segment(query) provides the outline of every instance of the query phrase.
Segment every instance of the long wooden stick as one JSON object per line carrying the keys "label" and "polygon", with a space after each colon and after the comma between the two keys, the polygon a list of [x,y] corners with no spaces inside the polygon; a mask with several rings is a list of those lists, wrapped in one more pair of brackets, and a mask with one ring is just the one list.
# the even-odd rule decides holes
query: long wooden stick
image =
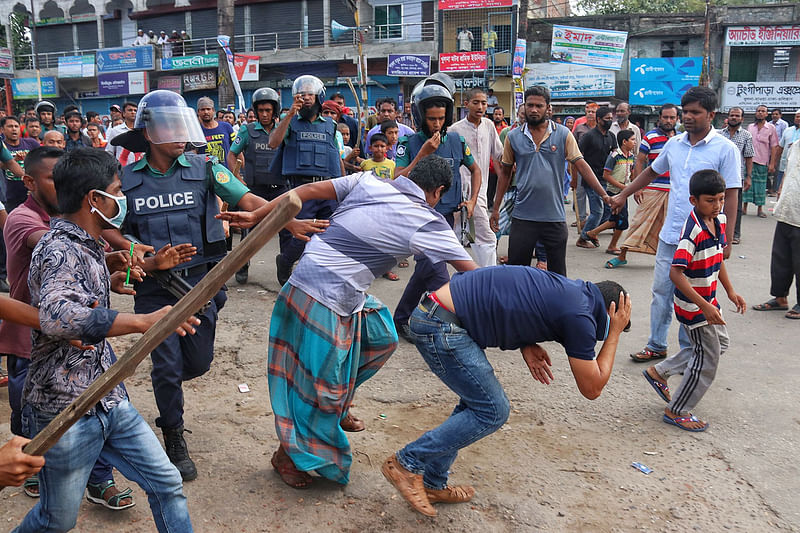
{"label": "long wooden stick", "polygon": [[250,233],[247,238],[220,262],[156,324],[149,329],[127,352],[54,419],[22,449],[29,455],[42,455],[54,445],[64,433],[124,379],[132,375],[141,361],[170,335],[183,322],[212,298],[230,278],[298,213],[302,202],[294,192],[290,192],[267,217],[262,220]]}

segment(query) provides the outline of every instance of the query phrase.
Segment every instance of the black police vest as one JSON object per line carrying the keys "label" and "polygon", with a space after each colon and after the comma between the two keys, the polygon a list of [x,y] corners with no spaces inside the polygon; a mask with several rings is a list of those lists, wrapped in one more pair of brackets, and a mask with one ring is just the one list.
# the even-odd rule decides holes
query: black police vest
{"label": "black police vest", "polygon": [[310,122],[295,115],[290,122],[290,135],[286,138],[282,158],[282,172],[284,176],[335,177],[341,176],[341,166],[340,157],[335,135],[337,125],[331,120],[326,118],[321,121],[317,120]]}
{"label": "black police vest", "polygon": [[259,128],[255,128],[258,123],[247,124],[248,143],[244,153],[245,162],[244,173],[245,182],[247,186],[258,185],[280,185],[286,182],[279,173],[269,171],[278,151],[269,148],[268,143],[270,134]]}
{"label": "black police vest", "polygon": [[[465,156],[464,146],[459,135],[451,133],[441,142],[434,154],[446,159],[451,167],[453,176],[450,189],[443,194],[439,202],[435,207],[436,211],[446,215],[455,212],[462,201],[462,191],[460,167]],[[418,133],[407,137],[407,148],[409,152],[409,161],[413,161],[427,139],[423,134]]]}
{"label": "black police vest", "polygon": [[187,263],[183,263],[179,268],[189,268],[221,259],[226,253],[224,230],[220,220],[214,218],[219,212],[216,197],[212,188],[211,163],[207,163],[205,155],[184,154],[191,166],[187,168],[176,164],[173,175],[156,177],[146,176],[146,170],[133,171],[133,163],[124,167],[121,175],[122,189],[127,198],[128,212],[125,222],[125,233],[129,232],[143,242],[152,246],[157,251],[168,243],[174,245],[190,243],[197,248],[197,254]]}

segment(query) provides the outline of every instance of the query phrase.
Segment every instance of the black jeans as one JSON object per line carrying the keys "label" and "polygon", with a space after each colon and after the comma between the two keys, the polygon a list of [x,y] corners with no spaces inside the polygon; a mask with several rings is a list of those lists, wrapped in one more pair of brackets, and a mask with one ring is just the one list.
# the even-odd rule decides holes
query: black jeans
{"label": "black jeans", "polygon": [[793,226],[782,222],[777,222],[774,235],[771,256],[771,284],[770,295],[777,297],[787,297],[794,279],[797,299],[796,303],[800,304],[800,227]]}
{"label": "black jeans", "polygon": [[512,221],[509,236],[508,254],[509,252],[508,264],[530,266],[537,242],[545,249],[548,271],[557,273],[566,276],[566,247],[568,235],[568,230],[566,222],[538,222],[522,220],[512,217]]}

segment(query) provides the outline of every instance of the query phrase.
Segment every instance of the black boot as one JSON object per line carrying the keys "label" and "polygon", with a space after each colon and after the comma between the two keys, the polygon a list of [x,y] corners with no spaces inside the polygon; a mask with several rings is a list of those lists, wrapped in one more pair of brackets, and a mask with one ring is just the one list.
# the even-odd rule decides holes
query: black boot
{"label": "black boot", "polygon": [[192,433],[181,426],[174,428],[162,428],[166,452],[169,459],[176,467],[180,473],[183,481],[190,481],[196,479],[197,475],[197,471],[194,463],[189,455],[187,444],[183,436],[184,431]]}
{"label": "black boot", "polygon": [[249,261],[235,274],[235,278],[238,284],[246,284],[248,279],[249,269]]}
{"label": "black boot", "polygon": [[280,254],[276,256],[277,276],[278,281],[281,286],[285,285],[292,273],[292,269],[293,265],[284,259],[282,255]]}

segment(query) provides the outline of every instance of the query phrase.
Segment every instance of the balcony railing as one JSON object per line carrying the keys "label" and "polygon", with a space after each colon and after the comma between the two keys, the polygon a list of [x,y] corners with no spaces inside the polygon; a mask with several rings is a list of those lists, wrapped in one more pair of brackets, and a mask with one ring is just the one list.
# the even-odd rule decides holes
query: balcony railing
{"label": "balcony railing", "polygon": [[[274,51],[324,47],[326,37],[324,29],[314,29],[282,32],[239,35],[233,37],[233,49],[239,53]],[[431,22],[399,24],[364,28],[364,44],[375,44],[399,42],[430,42],[436,39],[435,23]],[[173,43],[173,55],[196,55],[216,53],[219,48],[215,37],[186,40],[181,43]],[[42,53],[37,54],[40,69],[58,68],[58,57],[94,54],[98,49],[85,49]],[[346,30],[336,39],[328,32],[329,46],[352,46],[356,44],[357,34],[356,30]],[[34,69],[32,54],[15,56],[15,65],[18,70]],[[156,58],[161,59],[160,47],[156,46]]]}

